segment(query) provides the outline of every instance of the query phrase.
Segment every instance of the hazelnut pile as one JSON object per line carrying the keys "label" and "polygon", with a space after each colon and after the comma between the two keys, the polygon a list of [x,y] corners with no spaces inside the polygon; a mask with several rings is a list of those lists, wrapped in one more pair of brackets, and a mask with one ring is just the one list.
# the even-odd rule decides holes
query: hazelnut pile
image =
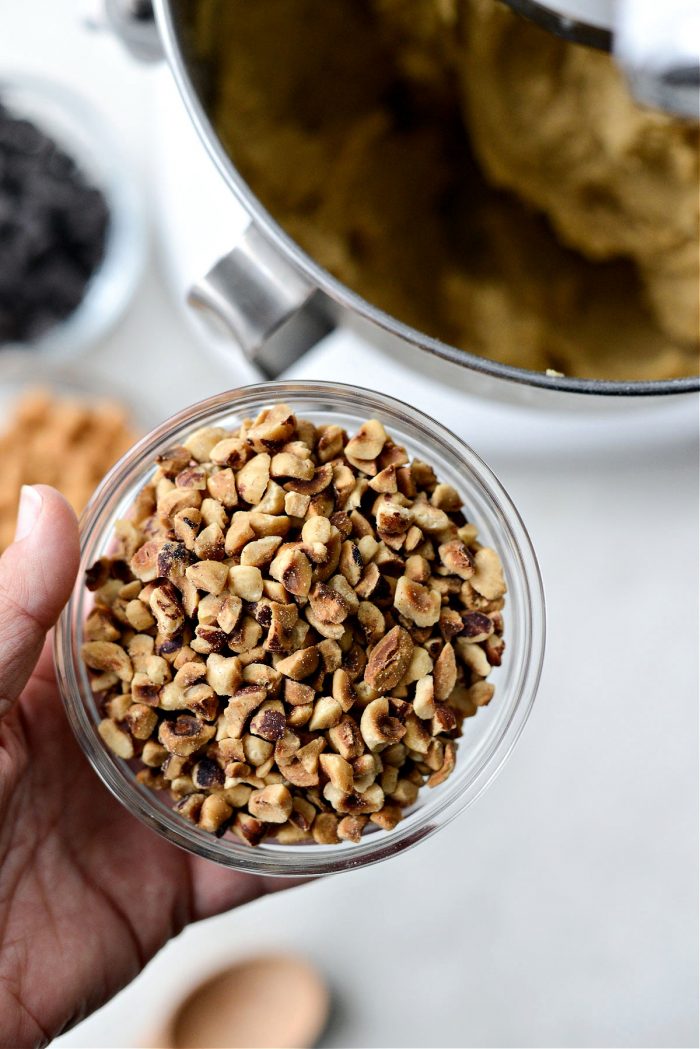
{"label": "hazelnut pile", "polygon": [[138,495],[130,519],[116,522],[112,556],[100,559],[86,574],[95,603],[86,620],[82,654],[103,713],[98,733],[115,755],[134,764],[138,781],[150,788],[169,791],[177,813],[219,836],[228,830],[251,846],[271,838],[279,843],[359,841],[367,822],[392,830],[425,784],[434,788],[453,772],[462,722],[491,700],[495,688],[485,679],[502,658],[505,581],[498,554],[477,541],[477,529],[465,519],[458,491],[439,481],[430,465],[409,457],[376,420],[366,421],[352,438],[338,425],[315,426],[279,403],[232,431],[214,427],[200,430],[159,456],[154,478]]}

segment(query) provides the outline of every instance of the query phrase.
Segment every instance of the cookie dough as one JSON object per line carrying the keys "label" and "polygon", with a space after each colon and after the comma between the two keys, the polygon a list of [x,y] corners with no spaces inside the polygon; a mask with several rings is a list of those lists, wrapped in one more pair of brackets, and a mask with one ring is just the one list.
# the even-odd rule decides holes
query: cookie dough
{"label": "cookie dough", "polygon": [[698,230],[700,221],[698,190],[698,126],[638,105],[631,96],[616,65],[607,54],[561,41],[493,0],[469,0],[462,29],[463,49],[459,70],[465,105],[465,118],[477,154],[490,181],[514,191],[523,200],[546,213],[563,242],[595,260],[629,257],[638,267],[654,316],[670,338],[692,341],[698,337]]}
{"label": "cookie dough", "polygon": [[[200,33],[201,52],[215,71],[212,110],[217,129],[238,168],[272,215],[313,257],[367,300],[428,334],[504,363],[536,370],[550,368],[587,378],[656,379],[697,373],[697,230],[695,127],[635,107],[608,57],[555,40],[488,0],[260,0],[208,3],[210,33]],[[541,47],[531,41],[532,32],[544,37]]]}

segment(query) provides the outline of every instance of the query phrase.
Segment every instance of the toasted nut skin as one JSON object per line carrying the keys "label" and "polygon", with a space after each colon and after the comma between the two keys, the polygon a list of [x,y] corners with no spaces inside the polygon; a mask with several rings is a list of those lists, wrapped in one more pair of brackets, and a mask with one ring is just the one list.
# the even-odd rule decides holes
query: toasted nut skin
{"label": "toasted nut skin", "polygon": [[203,793],[194,791],[180,798],[174,807],[174,810],[184,817],[192,822],[197,822],[202,806],[206,796]]}
{"label": "toasted nut skin", "polygon": [[184,623],[184,612],[181,605],[178,592],[172,583],[165,582],[153,588],[149,600],[149,605],[157,624],[159,633],[168,638],[176,634],[181,630]]}
{"label": "toasted nut skin", "polygon": [[152,707],[144,704],[135,703],[130,706],[126,713],[125,720],[131,734],[135,739],[142,740],[147,740],[151,735],[157,724],[158,720],[157,716]]}
{"label": "toasted nut skin", "polygon": [[282,583],[287,591],[291,594],[298,597],[306,597],[309,593],[311,587],[312,577],[311,563],[302,551],[287,548],[278,554],[270,565],[270,573],[272,578]]}
{"label": "toasted nut skin", "polygon": [[266,832],[266,825],[261,821],[256,819],[245,812],[239,811],[236,815],[233,827],[234,834],[243,840],[248,844],[254,846],[261,842]]}
{"label": "toasted nut skin", "polygon": [[452,644],[446,643],[433,667],[434,689],[435,699],[440,702],[445,702],[449,697],[457,684],[457,664],[454,650]]}
{"label": "toasted nut skin", "polygon": [[391,496],[385,495],[376,510],[376,522],[378,531],[383,537],[390,536],[402,536],[407,532],[412,522],[411,510],[392,501]]}
{"label": "toasted nut skin", "polygon": [[390,691],[398,685],[407,669],[413,652],[413,642],[408,632],[401,627],[396,626],[373,648],[364,673],[364,682],[377,692],[382,693]]}
{"label": "toasted nut skin", "polygon": [[194,785],[197,789],[202,790],[223,787],[224,781],[224,773],[222,768],[217,762],[210,758],[204,757],[199,760],[194,766],[192,770],[192,780]]}
{"label": "toasted nut skin", "polygon": [[306,495],[313,496],[318,494],[328,487],[333,479],[333,469],[331,464],[324,464],[316,469],[312,478],[308,480],[294,479],[285,483],[284,487],[286,491],[291,491]]}
{"label": "toasted nut skin", "polygon": [[173,721],[163,721],[159,727],[158,736],[159,742],[172,754],[182,757],[190,756],[213,737],[215,730],[214,726],[206,724],[196,717],[189,715],[181,715]]}
{"label": "toasted nut skin", "polygon": [[445,744],[444,751],[444,760],[441,769],[430,776],[427,782],[428,787],[434,787],[445,781],[454,769],[456,761],[456,750],[453,742],[450,740]]}
{"label": "toasted nut skin", "polygon": [[286,719],[281,704],[271,703],[265,703],[252,718],[250,724],[250,732],[266,741],[275,742],[284,736],[286,729]]}
{"label": "toasted nut skin", "polygon": [[288,789],[282,785],[274,785],[252,792],[248,802],[248,808],[251,815],[265,823],[285,823],[291,814],[293,805],[292,797]]}
{"label": "toasted nut skin", "polygon": [[399,720],[389,715],[389,702],[385,697],[381,697],[367,704],[364,710],[360,722],[360,731],[370,751],[374,751],[383,747],[400,741],[405,734],[406,730]]}
{"label": "toasted nut skin", "polygon": [[467,612],[462,615],[462,629],[460,632],[466,639],[474,643],[478,643],[486,640],[494,631],[494,621],[491,617],[479,612]]}

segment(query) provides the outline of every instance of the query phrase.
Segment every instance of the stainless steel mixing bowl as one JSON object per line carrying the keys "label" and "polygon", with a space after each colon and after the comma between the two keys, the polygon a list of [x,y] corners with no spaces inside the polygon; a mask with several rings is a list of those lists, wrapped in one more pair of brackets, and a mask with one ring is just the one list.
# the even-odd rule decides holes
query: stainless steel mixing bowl
{"label": "stainless steel mixing bowl", "polygon": [[[432,338],[389,315],[357,295],[304,252],[273,219],[238,172],[212,125],[205,103],[206,73],[192,47],[188,27],[197,0],[153,0],[158,36],[154,37],[148,24],[149,0],[106,0],[113,19],[121,23],[122,36],[141,57],[155,58],[164,52],[192,122],[218,170],[250,218],[249,225],[231,249],[192,289],[189,302],[223,322],[247,356],[269,376],[277,376],[335,325],[350,326],[375,345],[415,367],[437,370],[453,385],[478,395],[554,408],[592,406],[591,401],[648,404],[650,399],[689,395],[700,388],[700,376],[656,381],[622,381],[583,379],[542,373],[501,364]],[[605,35],[598,44],[605,46]]]}

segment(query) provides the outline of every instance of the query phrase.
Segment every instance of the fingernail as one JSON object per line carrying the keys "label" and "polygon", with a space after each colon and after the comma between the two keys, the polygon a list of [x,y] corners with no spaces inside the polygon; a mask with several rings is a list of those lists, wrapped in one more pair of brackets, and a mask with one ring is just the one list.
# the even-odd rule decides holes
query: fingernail
{"label": "fingernail", "polygon": [[24,485],[21,490],[15,536],[15,542],[19,542],[30,535],[39,516],[42,508],[43,502],[42,496],[36,488]]}

